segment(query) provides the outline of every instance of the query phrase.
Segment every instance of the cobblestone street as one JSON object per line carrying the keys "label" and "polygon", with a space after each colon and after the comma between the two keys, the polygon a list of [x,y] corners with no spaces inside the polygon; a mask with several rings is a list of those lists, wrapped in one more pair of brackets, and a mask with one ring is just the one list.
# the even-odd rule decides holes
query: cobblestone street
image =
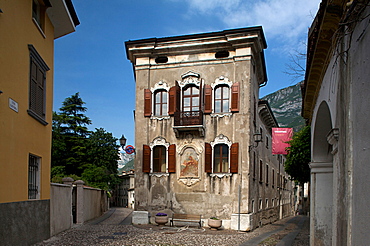
{"label": "cobblestone street", "polygon": [[254,230],[251,232],[245,233],[229,230],[224,230],[212,231],[207,228],[198,229],[195,227],[161,227],[154,225],[131,225],[131,220],[130,215],[132,211],[126,208],[111,208],[108,212],[99,218],[82,225],[75,225],[74,227],[34,246],[51,246],[76,245],[80,246],[84,245],[88,246],[97,245],[119,245],[123,246],[134,245],[216,245],[263,245],[267,246],[274,245],[308,245],[308,223],[309,219],[305,216],[290,217]]}

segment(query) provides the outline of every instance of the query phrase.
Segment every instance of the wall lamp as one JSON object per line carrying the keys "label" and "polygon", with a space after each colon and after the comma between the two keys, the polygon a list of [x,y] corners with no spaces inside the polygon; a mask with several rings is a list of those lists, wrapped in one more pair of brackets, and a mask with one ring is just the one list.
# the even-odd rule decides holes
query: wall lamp
{"label": "wall lamp", "polygon": [[252,148],[256,148],[257,147],[259,142],[262,142],[262,134],[258,132],[253,134],[253,138],[254,142],[252,146],[251,144],[249,147],[249,152],[250,152]]}
{"label": "wall lamp", "polygon": [[122,148],[123,150],[124,148],[124,147],[126,144],[127,139],[125,138],[123,134],[122,134],[121,138],[119,140],[120,144]]}

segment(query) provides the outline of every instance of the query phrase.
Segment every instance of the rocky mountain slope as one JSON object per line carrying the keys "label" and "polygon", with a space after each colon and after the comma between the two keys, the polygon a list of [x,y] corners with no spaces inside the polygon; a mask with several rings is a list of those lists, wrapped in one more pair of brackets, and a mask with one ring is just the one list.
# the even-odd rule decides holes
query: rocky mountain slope
{"label": "rocky mountain slope", "polygon": [[300,86],[302,82],[300,82],[295,85],[284,88],[268,95],[261,99],[268,101],[277,121],[278,121],[280,127],[293,127],[295,132],[301,129],[305,124],[304,120],[301,116],[302,101],[301,90]]}

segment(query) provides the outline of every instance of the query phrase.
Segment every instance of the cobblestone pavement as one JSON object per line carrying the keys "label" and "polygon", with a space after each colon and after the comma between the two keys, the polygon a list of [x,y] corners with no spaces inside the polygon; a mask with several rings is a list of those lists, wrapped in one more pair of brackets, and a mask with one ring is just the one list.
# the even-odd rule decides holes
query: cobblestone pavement
{"label": "cobblestone pavement", "polygon": [[126,208],[113,208],[104,215],[97,219],[82,225],[76,225],[73,228],[58,234],[49,239],[33,246],[55,246],[74,245],[78,246],[109,245],[118,245],[122,246],[137,245],[175,246],[196,245],[200,246],[205,245],[261,245],[265,246],[280,245],[294,245],[292,246],[308,245],[308,230],[309,226],[307,226],[308,218],[303,216],[290,217],[262,227],[247,233],[243,233],[231,230],[224,230],[212,231],[207,228],[198,229],[195,227],[170,227],[166,226],[162,227],[154,225],[131,225],[129,220],[130,218],[131,210]]}

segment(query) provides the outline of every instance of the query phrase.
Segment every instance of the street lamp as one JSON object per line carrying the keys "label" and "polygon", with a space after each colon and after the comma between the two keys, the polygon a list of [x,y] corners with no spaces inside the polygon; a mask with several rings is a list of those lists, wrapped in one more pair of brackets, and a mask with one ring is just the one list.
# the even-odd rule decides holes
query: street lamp
{"label": "street lamp", "polygon": [[124,137],[123,133],[122,136],[119,140],[120,144],[122,148],[123,149],[126,144],[126,140],[128,140]]}

